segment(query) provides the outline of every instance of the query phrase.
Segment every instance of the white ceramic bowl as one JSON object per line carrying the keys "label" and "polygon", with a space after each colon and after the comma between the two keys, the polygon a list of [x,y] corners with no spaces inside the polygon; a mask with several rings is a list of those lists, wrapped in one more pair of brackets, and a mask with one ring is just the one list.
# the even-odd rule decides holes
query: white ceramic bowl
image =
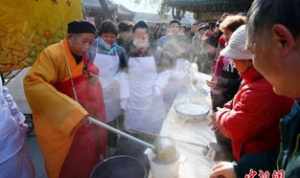
{"label": "white ceramic bowl", "polygon": [[202,121],[207,119],[207,115],[209,114],[209,106],[208,106],[204,104],[185,103],[184,103],[179,103],[175,105],[175,110],[177,114],[179,119],[185,121]]}

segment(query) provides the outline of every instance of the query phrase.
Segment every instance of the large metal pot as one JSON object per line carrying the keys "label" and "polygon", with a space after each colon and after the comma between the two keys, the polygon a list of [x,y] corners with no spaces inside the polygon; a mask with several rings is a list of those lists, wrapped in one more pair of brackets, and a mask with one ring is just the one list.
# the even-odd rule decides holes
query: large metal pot
{"label": "large metal pot", "polygon": [[115,156],[107,159],[97,164],[93,170],[91,174],[90,178],[147,178],[147,173],[146,169],[143,165],[143,164],[139,162],[136,158],[128,156],[122,155],[120,156]]}

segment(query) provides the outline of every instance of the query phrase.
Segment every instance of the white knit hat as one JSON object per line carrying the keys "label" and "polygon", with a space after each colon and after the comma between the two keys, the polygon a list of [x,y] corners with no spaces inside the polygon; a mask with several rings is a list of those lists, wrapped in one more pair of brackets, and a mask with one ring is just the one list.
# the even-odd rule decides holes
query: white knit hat
{"label": "white knit hat", "polygon": [[246,49],[246,25],[244,25],[240,27],[231,35],[228,45],[221,51],[220,55],[223,56],[233,59],[240,59],[240,60],[244,59],[246,60],[253,59],[254,56],[253,55],[250,51]]}

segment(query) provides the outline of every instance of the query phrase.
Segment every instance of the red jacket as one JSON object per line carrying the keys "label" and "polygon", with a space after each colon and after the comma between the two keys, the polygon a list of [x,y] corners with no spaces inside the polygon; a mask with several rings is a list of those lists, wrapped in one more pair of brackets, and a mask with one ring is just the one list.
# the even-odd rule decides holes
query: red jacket
{"label": "red jacket", "polygon": [[243,80],[239,90],[232,101],[228,103],[220,110],[216,114],[216,126],[223,135],[231,140],[234,159],[238,161],[242,155],[260,153],[277,147],[280,141],[279,128],[279,122],[280,118],[287,114],[290,110],[294,100],[285,97],[276,95],[273,91],[272,86],[253,68],[251,68],[242,75]]}

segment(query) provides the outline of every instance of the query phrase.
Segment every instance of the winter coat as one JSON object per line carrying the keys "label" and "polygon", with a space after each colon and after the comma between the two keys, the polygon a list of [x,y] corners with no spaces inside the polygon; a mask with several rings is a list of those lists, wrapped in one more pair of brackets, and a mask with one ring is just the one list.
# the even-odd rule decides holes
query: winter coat
{"label": "winter coat", "polygon": [[280,139],[279,134],[279,120],[290,111],[293,102],[292,99],[276,95],[273,91],[272,86],[253,68],[249,68],[242,76],[243,81],[239,90],[232,101],[228,103],[220,110],[216,112],[216,126],[223,135],[231,140],[232,144],[233,154],[235,160],[239,160],[244,154],[254,154],[263,152],[278,147]]}
{"label": "winter coat", "polygon": [[285,174],[285,178],[296,178],[300,177],[300,151],[299,147],[300,141],[299,142],[300,134],[300,106],[298,102],[296,102],[293,107],[290,113],[281,119],[280,123],[281,137],[280,152],[278,156],[278,149],[272,150],[259,154],[247,155],[241,158],[241,159],[234,167],[235,172],[238,178],[244,178],[251,168],[257,172],[261,170],[270,172],[270,175],[275,174],[274,171],[283,170]]}

